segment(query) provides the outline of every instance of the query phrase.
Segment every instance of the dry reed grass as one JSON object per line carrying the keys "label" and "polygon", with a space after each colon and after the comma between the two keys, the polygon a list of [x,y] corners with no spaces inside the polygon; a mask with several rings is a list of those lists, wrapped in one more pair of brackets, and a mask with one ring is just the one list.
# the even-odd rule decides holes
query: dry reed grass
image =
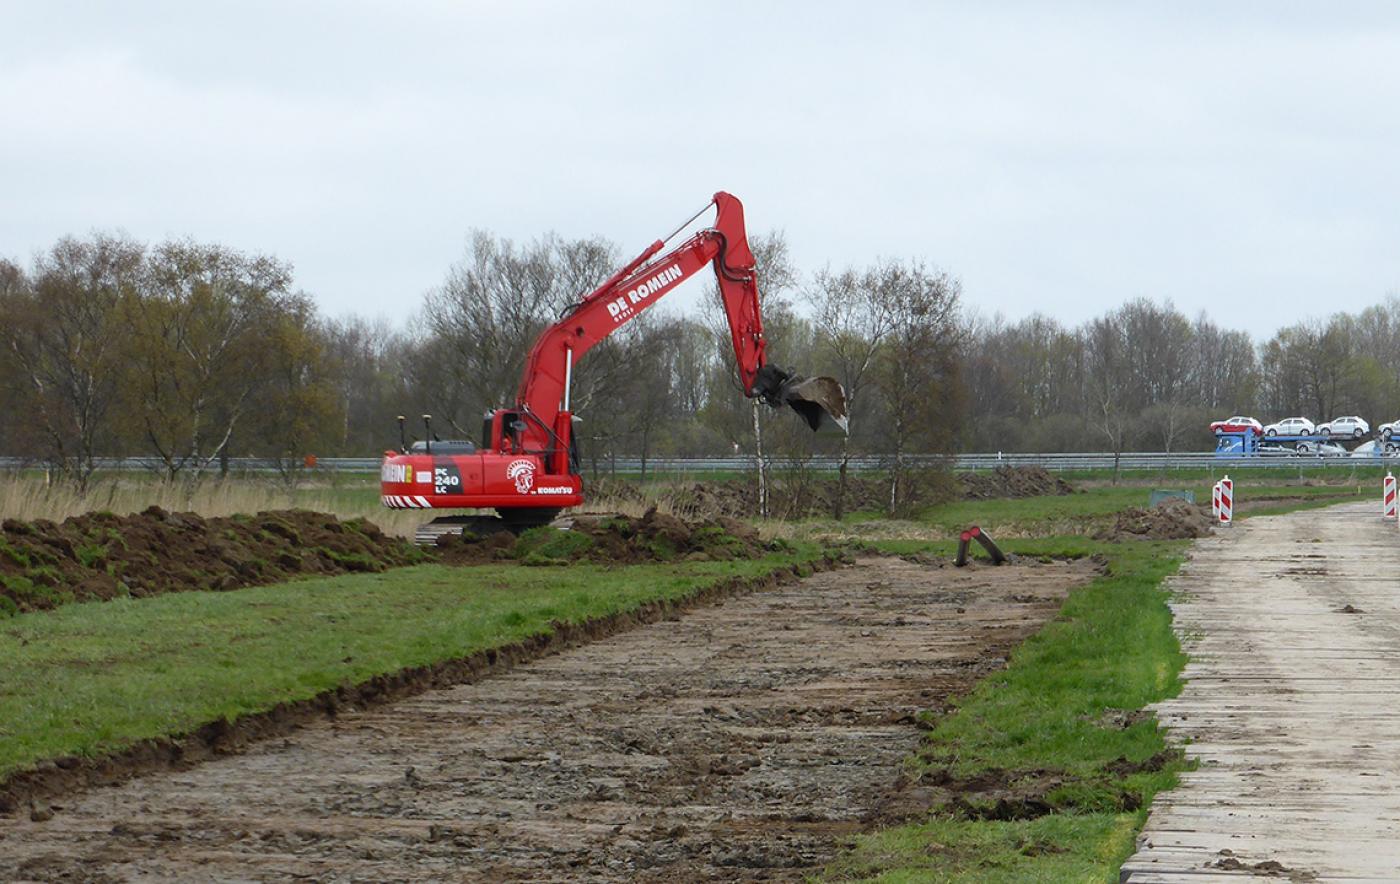
{"label": "dry reed grass", "polygon": [[[366,518],[391,535],[411,537],[420,525],[430,520],[433,514],[418,510],[390,510],[380,504],[377,476],[346,476],[334,484],[308,484],[292,487],[273,479],[242,477],[207,480],[199,483],[167,482],[147,476],[125,475],[98,480],[85,495],[68,483],[46,484],[41,475],[0,475],[0,519],[11,518],[26,521],[45,519],[56,521],[94,511],[107,511],[122,515],[139,512],[153,505],[169,511],[194,512],[207,517],[281,509],[304,509],[333,514],[342,519]],[[646,488],[642,500],[592,496],[579,513],[642,516],[651,505],[667,515],[678,515],[665,486]]]}
{"label": "dry reed grass", "polygon": [[281,509],[304,509],[333,514],[342,519],[366,517],[388,533],[409,537],[425,517],[420,512],[386,509],[380,504],[377,487],[372,485],[291,487],[275,481],[252,478],[234,478],[193,483],[160,481],[142,477],[120,477],[98,481],[84,494],[72,485],[62,483],[46,484],[41,476],[0,476],[0,517],[24,520],[47,519],[56,521],[89,512],[106,511],[122,515],[139,512],[153,505],[171,511],[194,512],[207,517]]}

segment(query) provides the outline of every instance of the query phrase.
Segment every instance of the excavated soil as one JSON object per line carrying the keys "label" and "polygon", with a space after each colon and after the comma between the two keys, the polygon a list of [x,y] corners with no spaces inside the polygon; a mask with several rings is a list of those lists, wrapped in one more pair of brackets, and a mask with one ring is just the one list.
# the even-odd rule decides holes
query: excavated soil
{"label": "excavated soil", "polygon": [[532,565],[556,565],[585,560],[615,564],[676,561],[723,561],[758,557],[781,546],[781,542],[763,541],[752,526],[721,515],[705,523],[690,523],[662,513],[652,506],[640,519],[619,515],[570,517],[568,531],[552,527],[535,528],[518,537],[505,531],[481,536],[467,532],[439,537],[435,550],[440,561],[449,564],[472,564],[513,560]]}
{"label": "excavated soil", "polygon": [[1070,483],[1039,466],[1001,466],[988,473],[968,473],[959,475],[964,499],[1022,498],[1037,496],[1074,494],[1076,490]]}
{"label": "excavated soil", "polygon": [[764,541],[751,526],[723,516],[701,523],[685,522],[652,509],[643,516],[573,516],[568,530],[542,526],[518,537],[508,533],[444,535],[434,551],[423,551],[364,520],[339,521],[334,516],[303,511],[262,512],[256,515],[206,519],[191,513],[169,513],[154,507],[135,515],[90,514],[55,523],[5,521],[0,536],[0,615],[53,608],[66,602],[149,596],[178,591],[225,590],[282,582],[302,576],[371,571],[432,560],[458,565],[514,561],[529,565],[558,565],[584,560],[616,564],[675,561],[722,561],[759,557],[783,545],[781,541]]}
{"label": "excavated soil", "polygon": [[1112,526],[1095,534],[1095,539],[1115,541],[1128,540],[1189,539],[1207,536],[1215,525],[1208,509],[1181,499],[1168,499],[1151,508],[1129,508],[1115,514]]}
{"label": "excavated soil", "polygon": [[842,842],[873,820],[919,740],[918,711],[942,708],[986,674],[1002,667],[1010,650],[1054,615],[1068,588],[1093,576],[1092,562],[933,570],[894,558],[868,558],[851,567],[738,598],[562,653],[468,685],[433,691],[369,712],[351,712],[186,771],[150,774],[122,785],[66,798],[0,827],[0,879],[515,880],[798,880],[831,858]]}
{"label": "excavated soil", "polygon": [[[1075,487],[1041,467],[1001,466],[988,473],[949,474],[939,471],[923,471],[909,476],[908,496],[916,504],[932,504],[954,499],[1018,498],[1075,493]],[[750,518],[758,516],[758,503],[752,480],[734,479],[673,484],[663,494],[672,510],[689,518]],[[776,475],[769,484],[769,512],[780,518],[796,519],[830,514],[838,489],[837,480],[828,477]],[[845,512],[882,512],[889,506],[888,479],[863,476],[848,477]],[[594,498],[619,503],[646,504],[649,493],[638,483],[604,478],[592,483]]]}
{"label": "excavated soil", "polygon": [[50,609],[66,602],[109,599],[121,596],[142,597],[187,590],[225,590],[283,582],[301,576],[374,571],[422,561],[425,555],[406,541],[383,534],[377,526],[363,519],[341,521],[332,515],[298,510],[261,512],[251,516],[205,518],[192,513],[171,513],[154,506],[138,514],[119,516],[109,513],[84,514],[61,522],[5,520],[0,526],[0,614]]}
{"label": "excavated soil", "polygon": [[1139,773],[1159,771],[1182,758],[1181,749],[1165,750],[1136,763],[1122,756],[1088,776],[1055,769],[985,770],[969,776],[957,777],[944,766],[928,767],[917,775],[904,778],[878,809],[875,816],[884,826],[927,819],[930,814],[968,819],[1007,821],[1033,819],[1053,813],[1075,813],[1078,796],[1087,788],[1096,791],[1094,808],[1103,810],[1102,800],[1110,800],[1116,812],[1136,811],[1144,802],[1140,792],[1124,784],[1123,778]]}

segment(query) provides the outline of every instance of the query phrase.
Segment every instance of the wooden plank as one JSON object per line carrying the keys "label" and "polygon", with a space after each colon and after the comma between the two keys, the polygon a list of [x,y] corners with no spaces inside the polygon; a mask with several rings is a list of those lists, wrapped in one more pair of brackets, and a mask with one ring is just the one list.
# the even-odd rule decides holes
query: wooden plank
{"label": "wooden plank", "polygon": [[1400,881],[1400,722],[1400,533],[1368,503],[1247,520],[1198,543],[1179,574],[1172,579],[1174,625],[1190,659],[1181,696],[1154,705],[1160,722],[1200,768],[1182,775],[1177,790],[1157,796],[1134,856],[1122,867],[1120,880],[1134,884],[1257,880]]}

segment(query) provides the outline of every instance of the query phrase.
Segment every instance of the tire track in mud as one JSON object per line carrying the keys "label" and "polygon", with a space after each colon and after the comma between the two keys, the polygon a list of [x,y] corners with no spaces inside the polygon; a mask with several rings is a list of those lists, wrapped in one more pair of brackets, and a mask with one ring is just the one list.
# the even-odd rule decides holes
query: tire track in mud
{"label": "tire track in mud", "polygon": [[39,879],[232,879],[477,880],[794,879],[826,862],[878,806],[918,741],[915,715],[965,691],[1056,612],[1068,588],[1093,576],[1091,562],[939,569],[890,558],[864,558],[851,567],[726,602],[549,657],[494,677],[309,726],[286,738],[182,772],[159,773],[59,801],[47,822],[18,821],[0,831],[0,877]]}

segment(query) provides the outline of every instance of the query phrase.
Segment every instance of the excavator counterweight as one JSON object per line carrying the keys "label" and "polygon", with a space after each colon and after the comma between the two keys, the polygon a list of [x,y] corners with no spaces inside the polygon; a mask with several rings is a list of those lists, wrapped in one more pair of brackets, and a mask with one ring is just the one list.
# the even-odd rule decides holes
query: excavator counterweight
{"label": "excavator counterweight", "polygon": [[[436,443],[425,424],[427,439],[410,447],[402,437],[399,451],[386,451],[381,470],[382,503],[391,508],[460,509],[494,509],[502,516],[498,524],[509,531],[545,523],[564,509],[584,503],[570,401],[570,385],[574,365],[592,347],[675,289],[680,283],[707,266],[714,270],[745,394],[774,407],[791,407],[816,431],[847,431],[846,395],[838,381],[828,377],[805,378],[767,363],[755,262],[747,241],[741,202],[721,191],[710,201],[716,212],[715,222],[664,254],[665,240],[654,243],[583,298],[534,341],[514,405],[488,412],[481,446],[474,448],[470,442]],[[483,527],[478,517],[455,516],[435,522],[419,538]]]}

